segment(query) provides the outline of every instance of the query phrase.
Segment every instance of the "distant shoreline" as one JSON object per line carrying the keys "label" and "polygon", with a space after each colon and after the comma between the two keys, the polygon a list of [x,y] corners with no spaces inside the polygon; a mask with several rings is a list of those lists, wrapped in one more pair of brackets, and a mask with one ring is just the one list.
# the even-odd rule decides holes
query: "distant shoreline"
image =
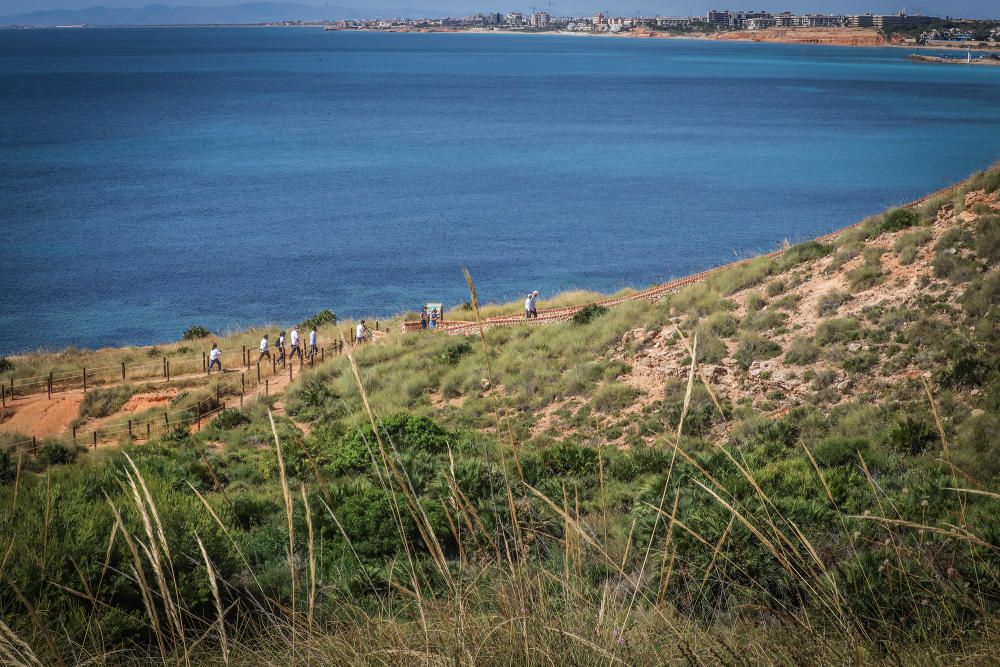
{"label": "distant shoreline", "polygon": [[[1000,52],[1000,43],[983,46],[957,42],[952,45],[940,44],[927,45],[917,44],[872,43],[822,42],[804,39],[759,39],[751,37],[724,37],[725,33],[713,35],[707,33],[677,34],[658,32],[646,32],[600,33],[568,31],[531,31],[446,28],[410,29],[385,29],[352,28],[330,30],[330,32],[389,34],[451,34],[541,36],[620,39],[747,43],[866,48],[883,48],[953,52],[973,51],[986,52]],[[14,25],[0,25],[0,31],[29,30],[77,30],[142,29],[209,29],[214,28],[301,29],[325,30],[328,25],[288,25],[249,23],[245,24],[147,24],[36,26]],[[829,31],[835,38],[841,36]]]}

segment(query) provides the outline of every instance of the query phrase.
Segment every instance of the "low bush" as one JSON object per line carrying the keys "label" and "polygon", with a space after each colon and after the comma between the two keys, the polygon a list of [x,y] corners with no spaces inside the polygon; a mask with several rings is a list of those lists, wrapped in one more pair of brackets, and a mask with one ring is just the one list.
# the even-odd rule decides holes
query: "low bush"
{"label": "low bush", "polygon": [[933,443],[939,439],[936,429],[926,422],[907,415],[905,418],[897,421],[888,435],[888,441],[891,448],[897,452],[909,455],[917,455],[923,453]]}
{"label": "low bush", "polygon": [[819,464],[825,467],[840,466],[859,462],[859,454],[863,456],[867,454],[870,449],[870,442],[863,438],[850,438],[831,436],[820,441],[813,450],[813,454]]}
{"label": "low bush", "polygon": [[716,312],[707,318],[699,329],[699,345],[701,345],[701,339],[706,331],[718,336],[726,338],[730,338],[736,335],[738,330],[738,322],[729,312]]}
{"label": "low bush", "polygon": [[794,365],[806,365],[814,363],[819,357],[820,353],[820,349],[813,339],[805,336],[796,336],[791,342],[784,358],[785,362]]}
{"label": "low bush", "polygon": [[781,279],[776,279],[766,284],[766,292],[767,296],[772,298],[782,294],[788,289],[788,287],[785,281]]}
{"label": "low bush", "polygon": [[963,250],[970,247],[975,243],[972,235],[964,229],[954,228],[945,233],[938,242],[935,248],[935,256],[932,264],[936,278],[946,279],[952,283],[961,283],[968,282],[976,275],[977,266],[975,262],[964,255]]}
{"label": "low bush", "polygon": [[755,312],[763,310],[767,304],[766,300],[760,292],[752,292],[747,296],[746,303],[747,312]]}
{"label": "low bush", "polygon": [[205,327],[197,325],[190,326],[184,331],[182,336],[183,340],[195,340],[204,338],[210,336],[211,332]]}
{"label": "low bush", "polygon": [[933,235],[931,229],[921,228],[900,236],[896,240],[894,244],[894,250],[899,258],[900,263],[904,265],[909,265],[915,260],[918,249],[930,241]]}
{"label": "low bush", "polygon": [[314,327],[318,327],[330,324],[337,324],[337,317],[335,313],[327,308],[322,311],[303,321],[300,326],[306,330],[310,330]]}
{"label": "low bush", "polygon": [[901,231],[916,225],[920,223],[920,216],[915,211],[904,208],[897,208],[886,213],[883,217],[879,226],[879,233],[891,233]]}
{"label": "low bush", "polygon": [[837,318],[824,321],[818,327],[815,339],[818,344],[824,346],[829,344],[853,341],[859,339],[862,335],[862,329],[859,321],[854,318]]}
{"label": "low bush", "polygon": [[572,320],[574,324],[581,325],[585,325],[600,317],[608,312],[608,308],[599,304],[589,304],[578,311],[574,314]]}
{"label": "low bush", "polygon": [[881,251],[876,248],[866,248],[863,253],[864,261],[861,265],[847,272],[848,283],[852,292],[864,291],[873,287],[884,281],[881,263]]}
{"label": "low bush", "polygon": [[250,418],[240,410],[224,410],[216,417],[212,423],[213,426],[221,430],[231,430],[243,425],[251,422]]}
{"label": "low bush", "polygon": [[1000,216],[988,216],[980,219],[977,224],[975,234],[975,241],[976,253],[979,258],[991,265],[1000,261]]}
{"label": "low bush", "polygon": [[879,359],[878,353],[871,351],[852,353],[844,358],[841,364],[844,370],[853,373],[860,373],[868,371],[877,366]]}
{"label": "low bush", "polygon": [[770,330],[782,325],[789,318],[786,314],[778,310],[765,310],[767,311],[748,312],[740,324],[741,329],[748,331],[758,331],[758,332]]}
{"label": "low bush", "polygon": [[740,336],[739,345],[734,357],[741,367],[745,370],[749,369],[754,361],[768,359],[778,356],[781,352],[781,347],[776,342],[751,333]]}
{"label": "low bush", "polygon": [[631,404],[640,393],[637,389],[619,382],[612,382],[604,385],[597,390],[591,401],[591,405],[595,411],[606,414],[615,412],[626,407]]}
{"label": "low bush", "polygon": [[13,371],[15,367],[13,362],[5,356],[0,355],[0,373],[5,372]]}
{"label": "low bush", "polygon": [[80,419],[93,418],[99,418],[109,416],[119,411],[135,393],[135,389],[128,384],[105,389],[94,389],[85,394],[79,409],[79,415]]}
{"label": "low bush", "polygon": [[841,290],[832,290],[821,297],[818,303],[818,314],[822,317],[826,317],[835,313],[838,309],[852,298],[850,294]]}

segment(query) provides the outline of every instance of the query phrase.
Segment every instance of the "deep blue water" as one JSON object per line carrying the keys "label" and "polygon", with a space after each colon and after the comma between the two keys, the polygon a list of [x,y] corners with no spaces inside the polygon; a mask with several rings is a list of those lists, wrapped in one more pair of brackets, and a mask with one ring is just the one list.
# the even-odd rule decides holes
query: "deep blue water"
{"label": "deep blue water", "polygon": [[607,291],[666,280],[791,240],[812,237],[954,182],[1000,158],[1000,69],[908,64],[902,50],[534,36],[373,34],[249,28],[0,31],[0,352],[43,346],[135,344],[175,339],[192,322],[218,330],[270,321],[293,321],[328,307],[343,315],[392,314],[427,301],[467,301],[461,267],[469,267],[484,300],[508,300],[532,288],[547,294],[575,287]]}

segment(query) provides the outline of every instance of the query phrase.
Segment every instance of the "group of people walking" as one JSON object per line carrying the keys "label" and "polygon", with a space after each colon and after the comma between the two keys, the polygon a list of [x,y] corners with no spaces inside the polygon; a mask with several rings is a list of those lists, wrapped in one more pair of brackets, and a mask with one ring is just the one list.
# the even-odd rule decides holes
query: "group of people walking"
{"label": "group of people walking", "polygon": [[[290,362],[297,355],[301,362],[303,359],[303,348],[300,341],[300,335],[298,327],[293,327],[290,335],[288,361]],[[282,363],[286,361],[285,350],[285,344],[286,338],[284,329],[279,333],[276,345],[278,356],[275,363]],[[269,336],[265,334],[260,342],[258,363],[265,358],[271,360]],[[318,351],[317,336],[317,327],[314,326],[309,334],[309,346],[308,355],[311,361]]]}

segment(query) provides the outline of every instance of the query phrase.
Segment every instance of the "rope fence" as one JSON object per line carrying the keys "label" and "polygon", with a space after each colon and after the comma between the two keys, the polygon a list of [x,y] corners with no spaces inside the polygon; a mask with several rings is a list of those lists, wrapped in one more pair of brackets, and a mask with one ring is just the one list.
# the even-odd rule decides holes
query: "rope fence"
{"label": "rope fence", "polygon": [[[208,351],[200,354],[175,357],[162,356],[158,361],[135,364],[123,363],[95,368],[82,367],[78,370],[51,372],[47,375],[18,378],[10,376],[0,381],[0,407],[6,407],[7,403],[23,397],[46,393],[51,400],[53,395],[82,389],[84,393],[93,388],[108,388],[138,381],[146,383],[157,382],[168,383],[172,380],[187,378],[203,373],[210,378]],[[239,367],[250,371],[256,362],[251,361],[257,348],[243,346],[238,365],[234,353],[223,354],[220,359],[226,368]],[[332,345],[320,347],[313,356],[302,352],[299,356],[301,360],[307,357],[310,363],[315,363],[317,355],[321,363],[327,354],[337,355],[343,353],[343,341],[336,341]],[[277,357],[272,353],[272,365],[277,366]],[[281,368],[286,366],[291,353]]]}

